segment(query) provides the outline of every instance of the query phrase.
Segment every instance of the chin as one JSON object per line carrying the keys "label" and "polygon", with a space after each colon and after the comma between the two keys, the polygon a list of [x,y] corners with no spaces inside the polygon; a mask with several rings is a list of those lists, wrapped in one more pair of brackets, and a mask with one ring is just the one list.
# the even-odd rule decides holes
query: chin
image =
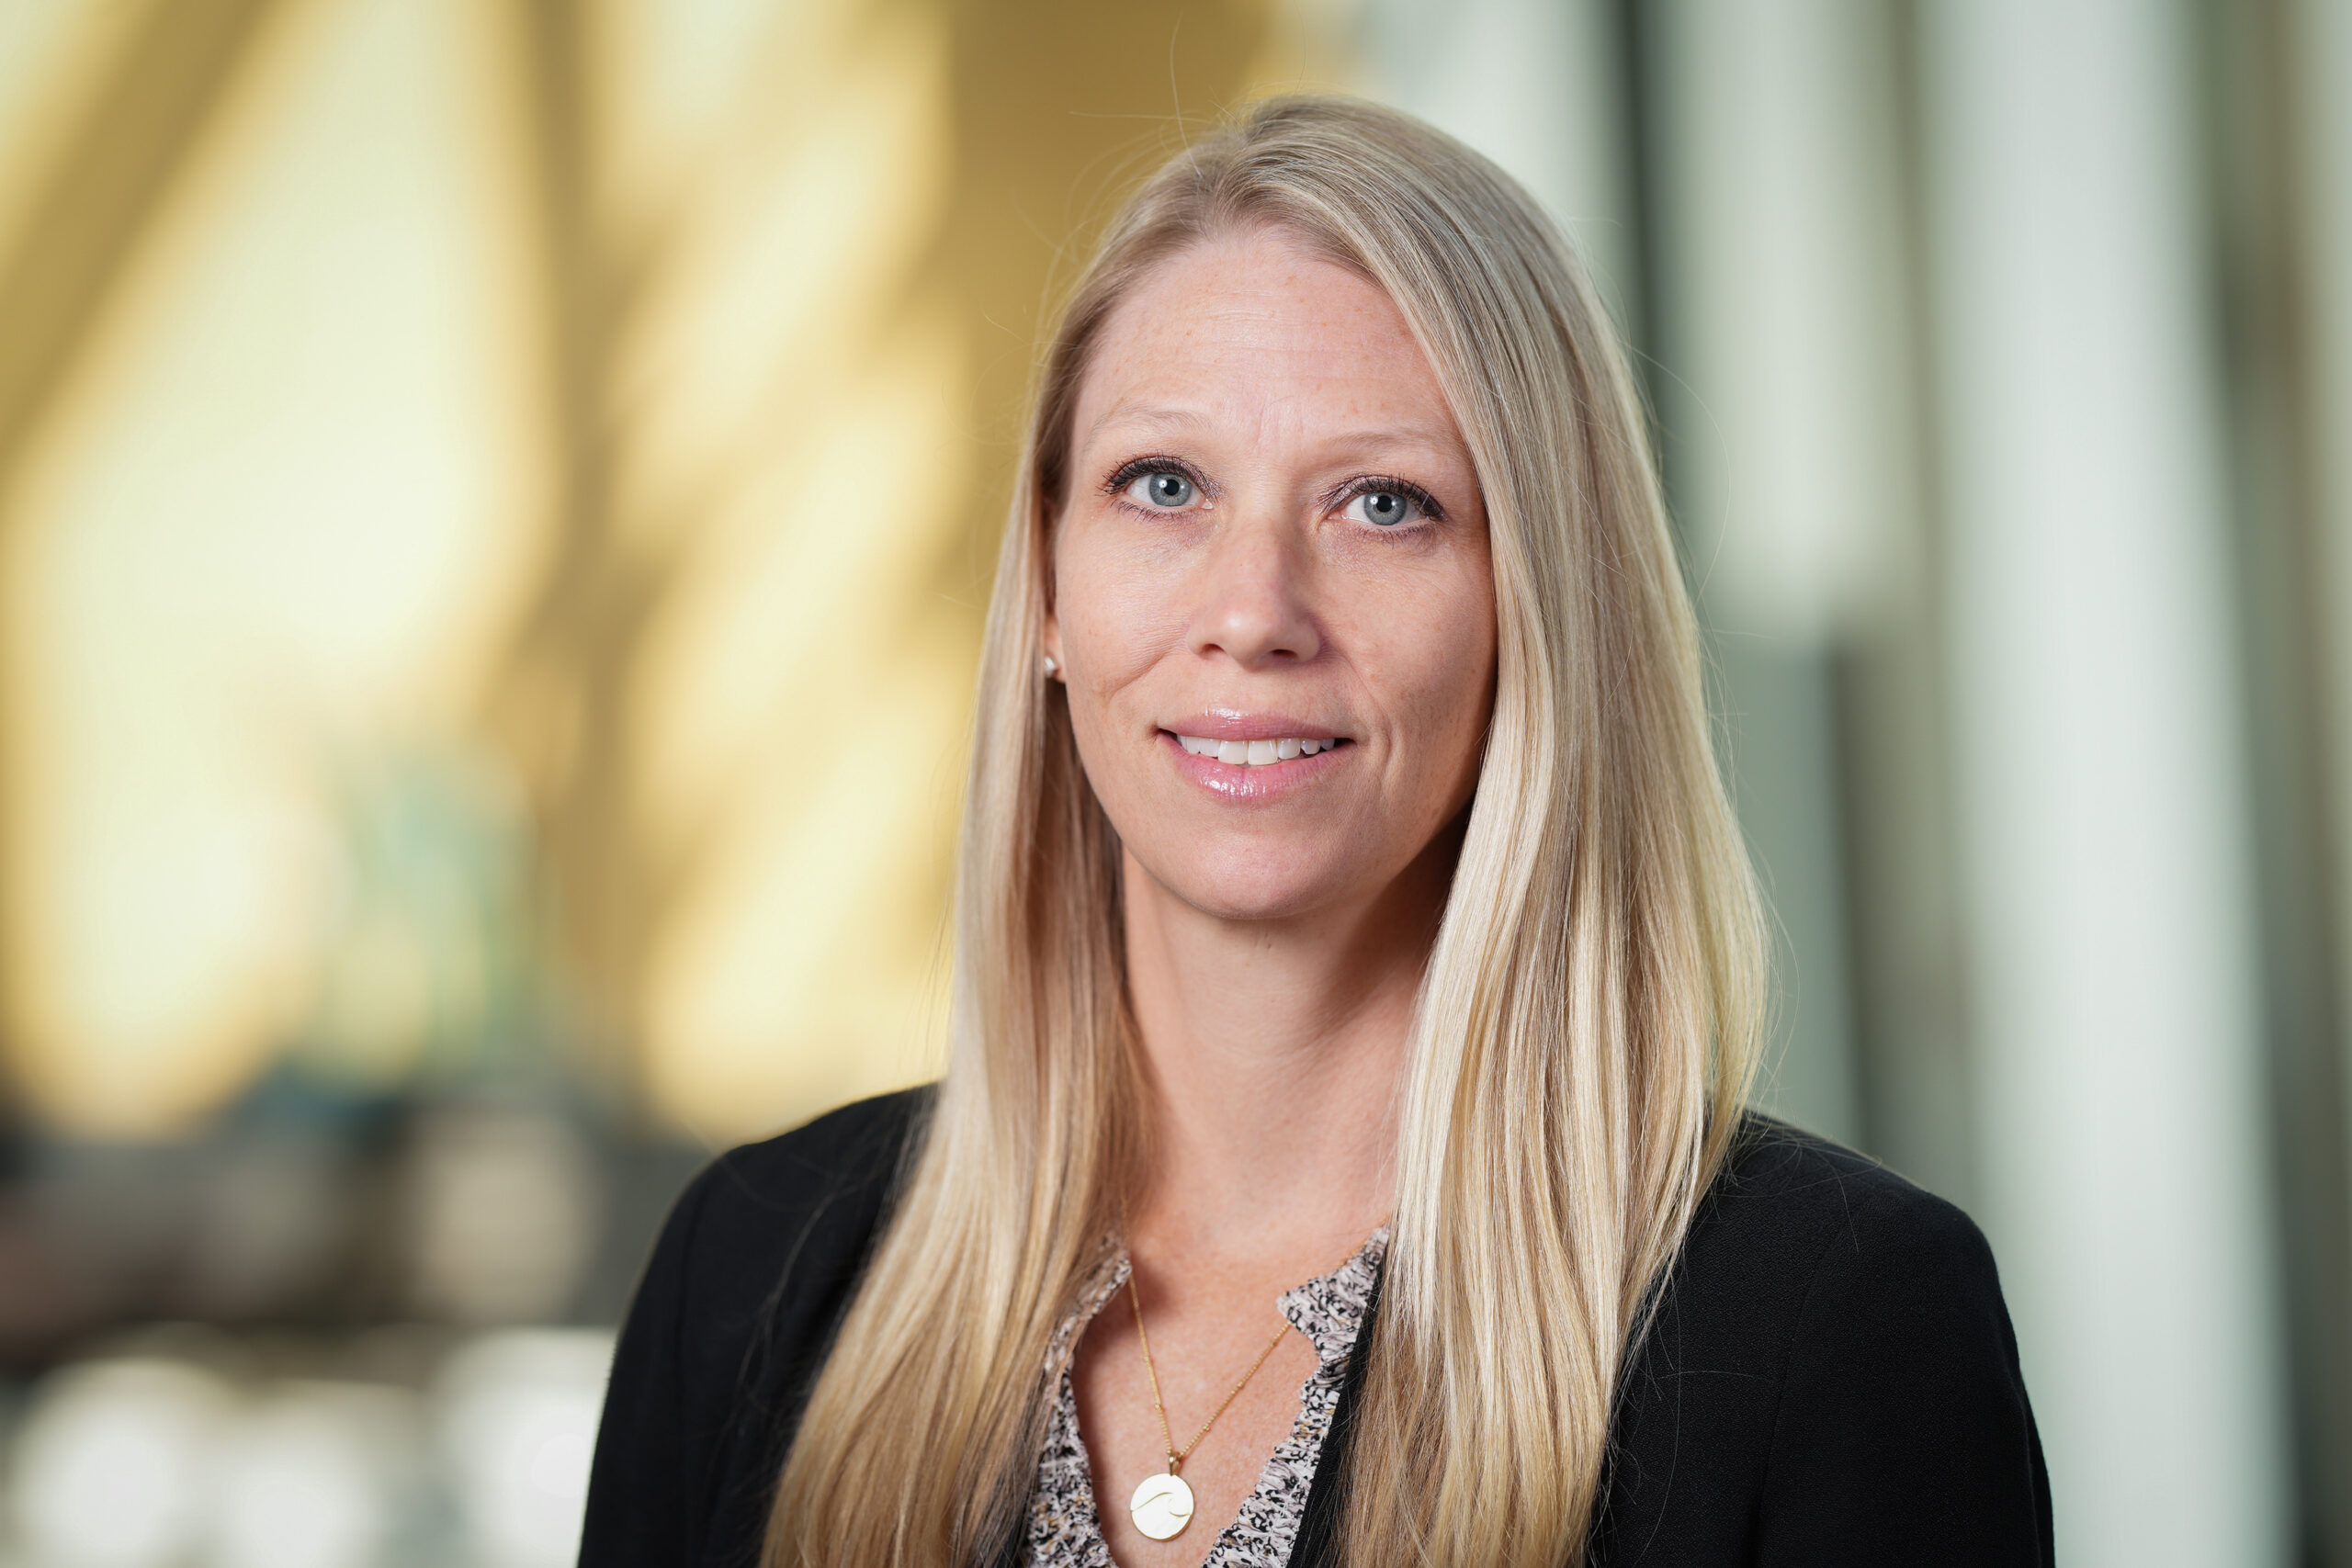
{"label": "chin", "polygon": [[1216,918],[1233,920],[1279,919],[1308,913],[1346,898],[1358,883],[1343,868],[1319,865],[1270,865],[1262,852],[1238,846],[1233,850],[1170,857],[1177,869],[1172,875],[1151,870],[1156,881],[1187,905]]}

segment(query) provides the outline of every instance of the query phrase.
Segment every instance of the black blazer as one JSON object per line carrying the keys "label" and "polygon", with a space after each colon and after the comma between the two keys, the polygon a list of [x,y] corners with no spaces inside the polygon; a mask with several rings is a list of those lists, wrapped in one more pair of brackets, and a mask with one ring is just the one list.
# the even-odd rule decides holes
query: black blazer
{"label": "black blazer", "polygon": [[[1992,1258],[1981,1234],[1961,1211],[1838,1145],[1756,1116],[1701,1210],[1619,1394],[1605,1492],[1592,1537],[1592,1568],[1825,1568],[1924,1564],[1996,1568],[2052,1562],[2052,1515],[2047,1476]],[[876,1229],[927,1090],[870,1099],[713,1161],[684,1192],[658,1241],[619,1340],[594,1457],[581,1561],[583,1568],[746,1568],[756,1562],[773,1483]],[[1293,1564],[1322,1562],[1339,1510],[1332,1483],[1353,1387],[1345,1391],[1310,1496]]]}

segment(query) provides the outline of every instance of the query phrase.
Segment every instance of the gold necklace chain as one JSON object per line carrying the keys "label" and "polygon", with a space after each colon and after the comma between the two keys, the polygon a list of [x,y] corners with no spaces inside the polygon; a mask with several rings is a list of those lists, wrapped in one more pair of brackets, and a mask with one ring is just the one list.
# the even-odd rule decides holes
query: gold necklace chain
{"label": "gold necklace chain", "polygon": [[1133,1265],[1130,1260],[1128,1281],[1131,1302],[1157,1416],[1161,1426],[1170,1476],[1180,1474],[1182,1463],[1194,1450],[1292,1329],[1287,1321],[1187,1444],[1181,1450],[1174,1445],[1144,1324]]}

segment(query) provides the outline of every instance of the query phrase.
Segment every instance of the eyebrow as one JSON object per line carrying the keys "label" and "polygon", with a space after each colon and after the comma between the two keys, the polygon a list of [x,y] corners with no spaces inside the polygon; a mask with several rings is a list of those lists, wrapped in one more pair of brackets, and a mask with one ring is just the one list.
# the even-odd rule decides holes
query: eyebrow
{"label": "eyebrow", "polygon": [[[1370,427],[1335,434],[1319,439],[1316,446],[1325,452],[1351,453],[1380,448],[1403,448],[1413,455],[1437,459],[1446,455],[1447,441],[1432,431]],[[1099,438],[1103,432],[1124,425],[1138,425],[1156,430],[1194,430],[1210,423],[1208,415],[1177,407],[1116,406],[1097,422],[1086,434],[1088,443]]]}
{"label": "eyebrow", "polygon": [[1131,406],[1123,404],[1114,406],[1094,423],[1087,434],[1090,440],[1105,430],[1123,423],[1135,423],[1158,428],[1197,427],[1206,423],[1206,417],[1197,412],[1171,407]]}

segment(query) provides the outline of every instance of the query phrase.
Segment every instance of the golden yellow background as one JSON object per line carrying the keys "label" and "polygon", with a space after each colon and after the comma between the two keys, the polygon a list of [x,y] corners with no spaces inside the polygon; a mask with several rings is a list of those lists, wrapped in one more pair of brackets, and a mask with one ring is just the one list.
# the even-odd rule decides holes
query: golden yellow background
{"label": "golden yellow background", "polygon": [[1037,321],[1106,202],[1199,120],[1270,83],[1307,79],[1261,4],[955,5],[915,0],[570,5],[430,0],[198,0],[153,6],[17,5],[0,40],[0,505],[7,1069],[42,1119],[82,1133],[162,1134],[221,1108],[289,1049],[309,1067],[385,1088],[447,1059],[554,1051],[707,1141],[730,1141],[927,1071],[938,1036],[945,876],[978,624]]}

